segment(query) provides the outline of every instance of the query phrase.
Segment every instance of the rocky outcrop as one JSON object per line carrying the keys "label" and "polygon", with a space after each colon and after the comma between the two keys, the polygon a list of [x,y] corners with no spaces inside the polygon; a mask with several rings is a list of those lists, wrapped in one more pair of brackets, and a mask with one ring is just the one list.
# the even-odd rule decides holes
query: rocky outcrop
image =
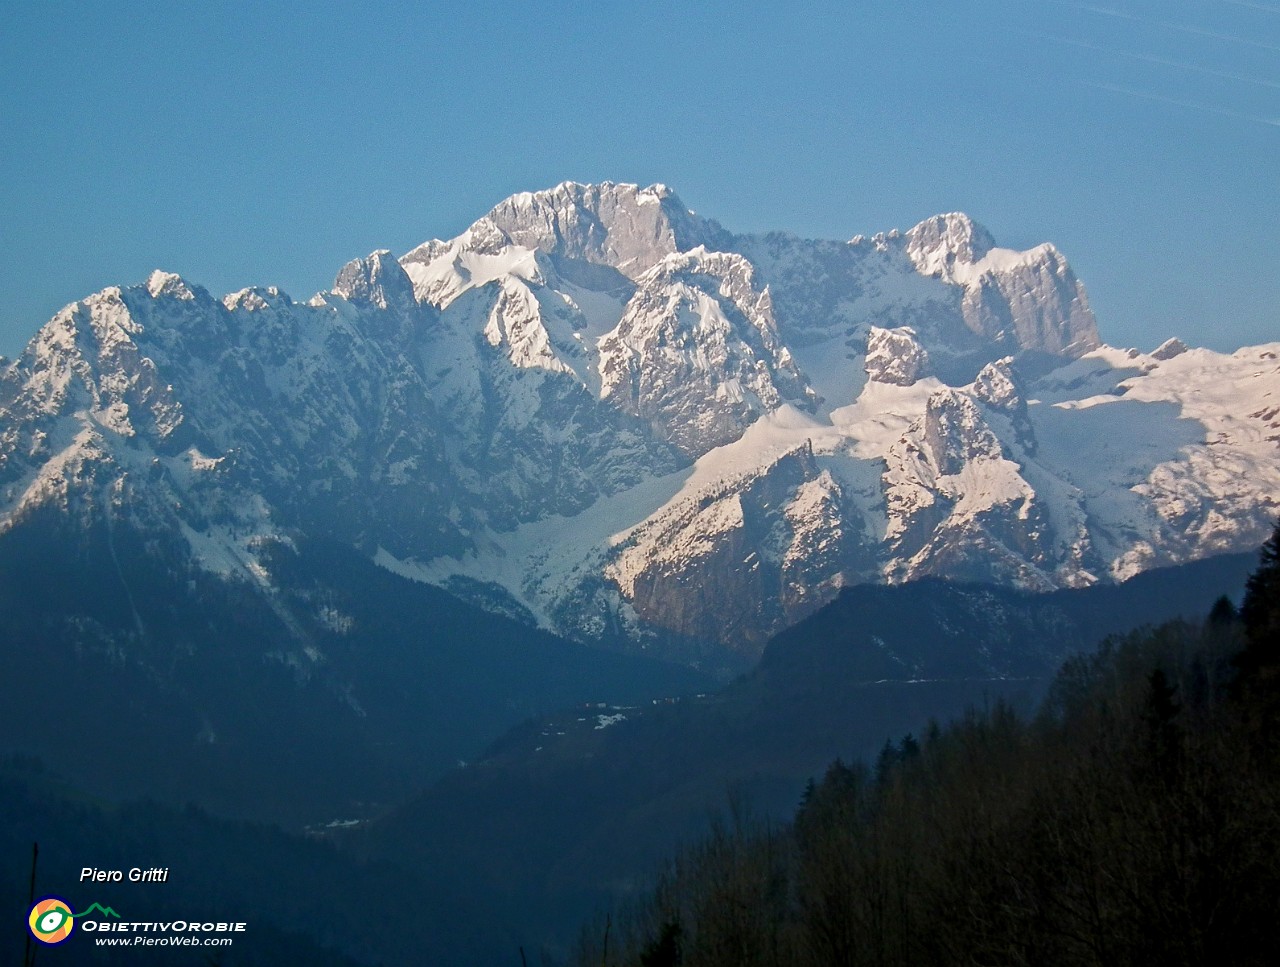
{"label": "rocky outcrop", "polygon": [[928,354],[918,341],[914,330],[906,327],[890,330],[873,327],[868,336],[864,367],[870,380],[900,386],[909,386],[928,373]]}
{"label": "rocky outcrop", "polygon": [[641,620],[693,640],[717,640],[747,656],[754,656],[771,633],[800,619],[830,599],[840,585],[861,540],[860,520],[851,519],[842,503],[841,489],[831,474],[818,468],[811,449],[803,446],[755,472],[692,495],[637,528],[618,547],[604,573],[617,584]]}
{"label": "rocky outcrop", "polygon": [[598,344],[602,400],[646,421],[684,453],[695,456],[738,438],[747,426],[788,399],[805,403],[812,394],[779,337],[768,292],[754,287],[752,267],[742,256],[698,250],[666,258],[643,276],[620,321]]}
{"label": "rocky outcrop", "polygon": [[1174,358],[1187,352],[1188,348],[1182,341],[1176,337],[1172,337],[1163,343],[1151,353],[1151,358],[1161,361],[1166,361]]}

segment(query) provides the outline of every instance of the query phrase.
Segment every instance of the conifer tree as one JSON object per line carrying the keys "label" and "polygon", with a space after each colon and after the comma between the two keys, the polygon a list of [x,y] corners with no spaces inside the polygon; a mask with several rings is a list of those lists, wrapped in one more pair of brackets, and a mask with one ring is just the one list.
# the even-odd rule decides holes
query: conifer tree
{"label": "conifer tree", "polygon": [[1249,641],[1250,656],[1260,665],[1275,665],[1280,659],[1280,606],[1280,523],[1276,528],[1269,540],[1262,546],[1259,566],[1248,579],[1240,614],[1244,622]]}
{"label": "conifer tree", "polygon": [[1262,547],[1259,566],[1248,579],[1240,613],[1245,628],[1246,644],[1236,661],[1239,676],[1236,692],[1245,702],[1247,716],[1258,738],[1265,743],[1277,743],[1276,726],[1280,724],[1280,639],[1280,523],[1270,538]]}

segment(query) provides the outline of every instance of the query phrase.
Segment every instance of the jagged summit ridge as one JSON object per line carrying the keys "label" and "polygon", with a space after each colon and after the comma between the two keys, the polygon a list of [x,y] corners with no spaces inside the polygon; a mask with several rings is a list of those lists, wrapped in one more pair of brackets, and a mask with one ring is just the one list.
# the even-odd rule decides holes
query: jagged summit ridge
{"label": "jagged summit ridge", "polygon": [[63,309],[0,374],[0,534],[47,512],[82,528],[108,521],[137,529],[193,566],[271,587],[255,549],[299,534],[344,541],[398,572],[447,586],[585,640],[620,627],[644,639],[750,650],[851,583],[944,575],[1047,588],[1120,579],[1147,568],[1254,545],[1268,534],[1280,487],[1271,394],[1280,394],[1276,346],[1224,356],[1171,341],[1150,355],[1102,346],[1084,288],[1052,244],[1013,252],[962,213],[935,216],[906,231],[835,241],[732,233],[692,212],[665,186],[567,183],[502,201],[457,238],[426,242],[400,259],[384,249],[342,266],[331,290],[300,304],[275,288],[249,288],[218,299],[178,276],[157,271],[142,285],[109,288]]}
{"label": "jagged summit ridge", "polygon": [[606,182],[594,186],[565,181],[551,190],[518,193],[500,203],[452,242],[429,241],[407,253],[402,260],[407,267],[430,264],[446,252],[462,250],[477,256],[496,256],[513,249],[542,253],[558,260],[578,261],[611,268],[633,282],[663,257],[725,238],[725,232],[719,226],[690,212],[670,189],[660,183],[647,187]]}
{"label": "jagged summit ridge", "polygon": [[906,253],[916,267],[925,275],[949,278],[957,264],[967,266],[980,263],[995,246],[995,240],[985,228],[977,224],[967,214],[954,212],[935,216],[921,222],[906,233]]}
{"label": "jagged summit ridge", "polygon": [[693,214],[666,185],[657,184],[644,188],[634,185],[608,183],[589,185],[566,182],[549,191],[518,194],[497,205],[485,218],[510,244],[552,252],[561,257],[610,266],[633,280],[651,268],[657,258],[713,242],[724,233],[719,226]]}
{"label": "jagged summit ridge", "polygon": [[341,269],[335,279],[332,293],[352,303],[367,303],[384,310],[391,309],[406,311],[414,307],[417,301],[411,280],[389,250],[379,250],[365,258],[353,260]]}

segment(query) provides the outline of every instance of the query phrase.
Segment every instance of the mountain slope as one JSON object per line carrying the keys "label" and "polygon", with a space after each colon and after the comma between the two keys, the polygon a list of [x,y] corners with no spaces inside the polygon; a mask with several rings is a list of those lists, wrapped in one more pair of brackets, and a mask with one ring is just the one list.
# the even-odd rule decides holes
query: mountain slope
{"label": "mountain slope", "polygon": [[249,582],[227,581],[156,547],[151,536],[119,525],[78,534],[49,513],[0,540],[0,681],[7,683],[0,709],[0,750],[40,757],[96,794],[122,799],[145,796],[180,805],[192,800],[220,814],[297,825],[364,817],[417,790],[528,717],[584,699],[633,702],[709,688],[710,680],[680,666],[583,647],[465,604],[451,594],[394,576],[337,542],[268,543],[255,549],[255,560],[274,589],[268,597]]}
{"label": "mountain slope", "polygon": [[866,586],[844,589],[832,603],[772,639],[757,667],[717,693],[679,701],[623,706],[579,706],[513,730],[477,761],[453,772],[370,827],[360,841],[376,855],[398,856],[456,877],[491,905],[490,920],[534,941],[567,939],[593,908],[625,903],[660,858],[706,829],[710,812],[736,804],[766,818],[790,816],[809,778],[820,774],[832,759],[871,759],[885,742],[1001,698],[1026,706],[1036,701],[1065,656],[1094,647],[1102,635],[1185,615],[1205,615],[1219,594],[1237,594],[1257,559],[1252,555],[1233,555],[1151,572],[1123,584],[1038,594],[928,579],[898,587]]}
{"label": "mountain slope", "polygon": [[941,214],[910,229],[840,242],[733,233],[689,211],[666,186],[567,184],[506,199],[454,240],[430,240],[399,259],[382,250],[341,268],[332,290],[301,303],[274,289],[249,289],[221,298],[161,271],[139,286],[110,288],[62,310],[0,374],[0,543],[47,510],[82,530],[132,528],[167,556],[273,596],[261,549],[304,537],[339,541],[389,569],[582,641],[620,640],[725,672],[751,661],[769,636],[829,601],[842,586],[940,576],[1044,590],[1113,581],[1150,569],[1255,546],[1269,530],[1280,488],[1276,409],[1280,345],[1222,355],[1169,342],[1151,354],[1103,346],[1083,286],[1052,244],[1012,252],[964,214]]}

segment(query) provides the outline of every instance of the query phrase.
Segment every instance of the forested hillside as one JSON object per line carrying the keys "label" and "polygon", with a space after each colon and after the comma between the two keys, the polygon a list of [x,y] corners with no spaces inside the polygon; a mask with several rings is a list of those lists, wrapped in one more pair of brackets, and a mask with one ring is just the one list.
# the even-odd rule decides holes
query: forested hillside
{"label": "forested hillside", "polygon": [[671,862],[644,904],[585,928],[576,961],[579,965],[694,965],[1137,964],[1271,964],[1280,938],[1280,689],[1280,533],[1279,528],[1265,547],[1238,613],[1224,598],[1202,623],[1177,622],[1106,642],[1099,651],[1066,662],[1037,715],[1029,719],[998,703],[886,746],[873,765],[834,763],[808,792],[792,824],[777,827],[737,814]]}

